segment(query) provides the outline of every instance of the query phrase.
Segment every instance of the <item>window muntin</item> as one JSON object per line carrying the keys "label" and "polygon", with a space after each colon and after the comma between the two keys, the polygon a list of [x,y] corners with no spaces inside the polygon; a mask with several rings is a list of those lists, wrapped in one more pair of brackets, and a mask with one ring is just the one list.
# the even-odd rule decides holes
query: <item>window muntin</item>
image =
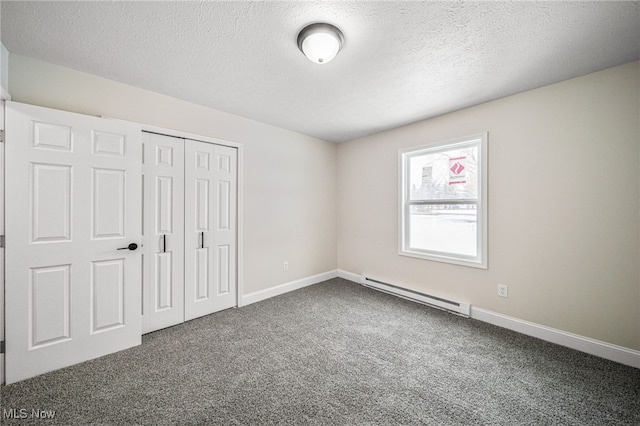
{"label": "window muntin", "polygon": [[401,180],[400,233],[400,254],[434,260],[486,268],[486,133],[463,138],[400,151]]}

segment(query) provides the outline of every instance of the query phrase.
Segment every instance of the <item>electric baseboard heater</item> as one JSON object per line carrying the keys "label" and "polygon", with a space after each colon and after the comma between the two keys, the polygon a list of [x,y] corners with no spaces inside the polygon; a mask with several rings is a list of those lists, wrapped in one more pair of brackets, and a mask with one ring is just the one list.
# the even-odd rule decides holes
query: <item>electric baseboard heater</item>
{"label": "electric baseboard heater", "polygon": [[467,317],[470,317],[470,304],[452,301],[439,297],[426,294],[412,290],[399,287],[395,285],[383,282],[364,275],[361,278],[361,284],[368,287],[387,293],[436,308],[448,311],[455,314]]}

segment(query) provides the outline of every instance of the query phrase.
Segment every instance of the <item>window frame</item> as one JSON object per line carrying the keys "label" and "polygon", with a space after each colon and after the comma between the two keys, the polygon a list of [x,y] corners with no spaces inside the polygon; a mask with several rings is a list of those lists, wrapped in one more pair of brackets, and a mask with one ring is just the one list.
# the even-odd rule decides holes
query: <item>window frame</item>
{"label": "window frame", "polygon": [[[488,175],[487,171],[488,131],[458,138],[434,142],[418,146],[398,150],[399,194],[399,238],[398,251],[399,255],[484,269],[488,269],[488,210],[487,201]],[[410,201],[410,167],[409,162],[412,157],[462,148],[471,146],[478,146],[478,193],[476,199],[442,200],[437,199],[414,201]],[[477,221],[476,232],[477,256],[472,256],[454,253],[412,248],[409,246],[410,224],[410,210],[412,205],[453,205],[456,204],[477,204]]]}

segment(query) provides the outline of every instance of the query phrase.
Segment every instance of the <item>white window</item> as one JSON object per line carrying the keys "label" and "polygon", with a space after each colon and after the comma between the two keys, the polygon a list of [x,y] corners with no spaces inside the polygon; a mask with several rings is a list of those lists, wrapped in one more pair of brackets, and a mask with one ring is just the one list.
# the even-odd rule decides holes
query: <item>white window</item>
{"label": "white window", "polygon": [[403,255],[487,269],[487,134],[483,133],[463,138],[430,144],[399,151],[400,173],[400,226],[399,253]]}

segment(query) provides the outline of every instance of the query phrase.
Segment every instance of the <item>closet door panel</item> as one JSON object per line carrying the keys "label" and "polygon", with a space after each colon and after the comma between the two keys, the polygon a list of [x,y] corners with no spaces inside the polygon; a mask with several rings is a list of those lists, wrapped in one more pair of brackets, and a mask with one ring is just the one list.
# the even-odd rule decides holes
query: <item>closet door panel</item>
{"label": "closet door panel", "polygon": [[144,151],[144,234],[143,325],[143,334],[180,323],[184,321],[184,263],[184,146],[183,139],[148,133],[143,133]]}
{"label": "closet door panel", "polygon": [[196,318],[213,312],[213,298],[211,274],[213,267],[211,252],[208,244],[211,240],[211,215],[214,204],[212,167],[213,153],[213,145],[206,143],[189,140],[185,140],[185,241],[185,320]]}
{"label": "closet door panel", "polygon": [[186,187],[185,200],[185,299],[185,319],[191,319],[236,306],[236,245],[235,216],[237,169],[236,149],[186,139],[185,144],[186,167],[185,172]]}
{"label": "closet door panel", "polygon": [[214,162],[215,166],[213,176],[216,191],[215,198],[217,202],[215,210],[214,221],[215,226],[213,234],[214,252],[214,263],[216,272],[214,276],[215,304],[217,310],[225,309],[236,305],[237,296],[236,291],[236,222],[237,166],[237,149],[229,147],[214,145]]}

